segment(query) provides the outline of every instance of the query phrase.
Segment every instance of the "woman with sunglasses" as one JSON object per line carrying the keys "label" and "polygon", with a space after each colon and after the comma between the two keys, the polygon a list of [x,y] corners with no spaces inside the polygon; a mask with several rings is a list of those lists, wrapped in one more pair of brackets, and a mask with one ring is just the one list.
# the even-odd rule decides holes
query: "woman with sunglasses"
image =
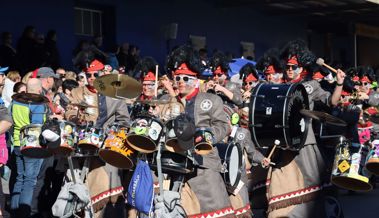
{"label": "woman with sunglasses", "polygon": [[242,83],[242,97],[245,104],[246,104],[249,102],[252,90],[259,82],[259,78],[258,73],[254,65],[250,63],[248,63],[241,68],[239,74],[240,74],[240,78],[243,82]]}

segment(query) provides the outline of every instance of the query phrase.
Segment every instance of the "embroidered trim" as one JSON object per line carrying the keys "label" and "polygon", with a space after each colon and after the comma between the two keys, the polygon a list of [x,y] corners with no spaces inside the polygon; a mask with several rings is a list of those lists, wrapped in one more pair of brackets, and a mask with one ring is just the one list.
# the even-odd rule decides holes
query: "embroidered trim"
{"label": "embroidered trim", "polygon": [[103,199],[116,195],[121,194],[123,192],[124,188],[122,187],[116,187],[118,188],[113,188],[115,189],[108,190],[99,194],[95,196],[91,197],[91,203],[94,204],[102,200]]}
{"label": "embroidered trim", "polygon": [[288,200],[288,199],[300,197],[305,195],[319,191],[322,189],[322,186],[313,186],[306,188],[302,189],[292,192],[291,192],[281,195],[276,196],[269,199],[269,204],[275,203],[284,200]]}
{"label": "embroidered trim", "polygon": [[227,207],[216,211],[205,213],[198,214],[187,216],[190,218],[213,218],[230,217],[234,217],[234,211],[231,207]]}
{"label": "embroidered trim", "polygon": [[251,207],[250,209],[250,204],[245,205],[247,206],[237,209],[233,210],[235,211],[235,215],[241,215],[250,211]]}

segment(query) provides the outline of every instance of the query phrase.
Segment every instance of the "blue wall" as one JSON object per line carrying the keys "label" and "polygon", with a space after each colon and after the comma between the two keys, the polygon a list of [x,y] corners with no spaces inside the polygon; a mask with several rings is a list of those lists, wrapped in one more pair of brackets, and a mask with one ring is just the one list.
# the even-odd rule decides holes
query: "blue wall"
{"label": "blue wall", "polygon": [[92,3],[98,6],[114,7],[116,21],[115,26],[116,36],[105,36],[110,37],[120,44],[126,42],[138,45],[141,49],[141,56],[154,56],[160,63],[164,61],[166,53],[166,43],[161,29],[163,25],[174,22],[178,23],[178,37],[171,44],[176,45],[186,42],[190,34],[203,36],[207,36],[207,45],[209,50],[218,49],[232,52],[236,55],[240,55],[240,41],[247,41],[254,42],[256,47],[256,54],[258,58],[267,48],[280,45],[289,40],[300,37],[306,39],[306,21],[302,19],[293,19],[281,17],[269,17],[261,14],[255,10],[241,7],[225,9],[219,8],[200,0],[184,1],[162,0],[153,1],[142,0],[138,1],[122,0],[111,0],[107,1],[95,0],[82,1],[78,3],[73,0],[50,1],[46,0],[15,0],[1,3],[3,19],[0,20],[1,31],[9,31],[13,33],[15,44],[26,25],[34,25],[39,33],[45,33],[50,29],[55,29],[58,34],[58,42],[63,64],[71,67],[71,56],[72,50],[76,45],[78,38],[74,34],[74,5]]}

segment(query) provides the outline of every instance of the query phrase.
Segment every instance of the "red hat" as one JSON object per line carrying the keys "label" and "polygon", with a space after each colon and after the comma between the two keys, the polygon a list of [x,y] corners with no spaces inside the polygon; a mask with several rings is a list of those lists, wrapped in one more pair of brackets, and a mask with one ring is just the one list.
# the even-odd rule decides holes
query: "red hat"
{"label": "red hat", "polygon": [[298,60],[296,56],[292,56],[291,58],[287,60],[287,64],[298,65],[299,65],[299,64]]}
{"label": "red hat", "polygon": [[87,68],[86,67],[84,71],[87,72],[99,71],[104,69],[104,65],[99,61],[98,60],[94,60],[94,62],[93,60]]}
{"label": "red hat", "polygon": [[184,74],[192,76],[197,76],[197,73],[190,70],[187,65],[186,63],[183,63],[175,70],[174,75]]}
{"label": "red hat", "polygon": [[226,73],[221,69],[221,68],[219,65],[213,72],[213,75],[218,75]]}
{"label": "red hat", "polygon": [[373,107],[369,107],[369,108],[365,110],[366,113],[370,115],[375,115],[379,112],[378,111],[377,109]]}
{"label": "red hat", "polygon": [[357,82],[359,81],[359,77],[358,76],[354,76],[352,80],[352,81]]}
{"label": "red hat", "polygon": [[341,95],[344,96],[349,96],[352,95],[348,92],[344,90],[342,90]]}
{"label": "red hat", "polygon": [[273,65],[269,65],[266,69],[264,73],[267,74],[275,74],[275,70]]}
{"label": "red hat", "polygon": [[364,76],[361,80],[361,82],[366,82],[370,83],[371,82],[369,78],[366,76]]}
{"label": "red hat", "polygon": [[254,78],[254,76],[251,72],[245,79],[245,82],[254,82],[258,80],[255,76]]}
{"label": "red hat", "polygon": [[324,78],[324,74],[323,76],[320,72],[316,72],[316,74],[315,72],[312,78],[315,79],[323,79]]}
{"label": "red hat", "polygon": [[153,74],[155,73],[150,72],[149,71],[145,77],[144,75],[143,81],[155,81],[156,79],[155,75]]}

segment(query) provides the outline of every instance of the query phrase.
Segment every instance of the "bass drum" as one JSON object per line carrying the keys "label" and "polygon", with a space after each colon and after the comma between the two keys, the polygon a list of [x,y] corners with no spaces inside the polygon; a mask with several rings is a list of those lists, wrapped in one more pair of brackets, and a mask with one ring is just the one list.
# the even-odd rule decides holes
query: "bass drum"
{"label": "bass drum", "polygon": [[254,89],[251,96],[249,118],[249,125],[253,143],[260,148],[270,147],[274,145],[275,140],[280,140],[279,148],[299,151],[303,146],[307,137],[308,125],[308,120],[304,119],[300,112],[303,109],[309,109],[308,95],[304,86],[300,84],[259,84]]}
{"label": "bass drum", "polygon": [[221,173],[226,186],[227,191],[232,194],[233,194],[236,189],[238,186],[241,180],[241,172],[243,165],[243,155],[242,150],[239,144],[237,143],[231,143],[227,144],[223,143],[221,143],[214,145],[217,147],[219,156],[220,157],[222,166],[223,166],[222,173]]}

